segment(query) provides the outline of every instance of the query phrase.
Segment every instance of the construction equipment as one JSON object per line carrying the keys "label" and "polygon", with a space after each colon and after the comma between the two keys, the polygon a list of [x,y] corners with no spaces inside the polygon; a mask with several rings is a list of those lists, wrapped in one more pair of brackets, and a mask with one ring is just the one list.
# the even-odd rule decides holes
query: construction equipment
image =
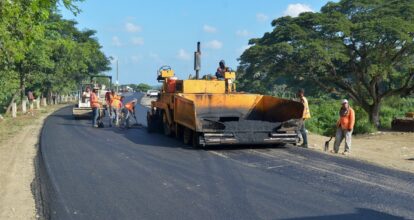
{"label": "construction equipment", "polygon": [[392,130],[398,131],[409,132],[414,132],[414,112],[407,112],[405,115],[405,117],[400,117],[394,118],[391,124]]}
{"label": "construction equipment", "polygon": [[[98,96],[99,100],[105,100],[105,94],[110,91],[110,90],[112,86],[112,76],[100,75],[91,75],[88,83],[82,83],[79,85],[78,98],[78,103],[72,110],[72,115],[73,115],[75,119],[90,118],[92,115],[92,109],[90,105],[90,99],[89,97],[85,97],[84,98],[83,93],[88,87],[91,91],[95,88],[98,89]],[[95,83],[92,83],[94,79],[95,78],[108,78],[110,81],[110,85],[108,89],[103,85],[99,85]],[[104,109],[106,109],[106,103],[104,103],[100,110],[101,111],[101,115],[104,115]]]}
{"label": "construction equipment", "polygon": [[152,101],[151,108],[147,114],[147,126],[149,132],[161,131],[166,135],[182,138],[184,143],[196,146],[252,144],[272,144],[287,143],[296,144],[298,140],[297,130],[301,126],[304,107],[302,103],[294,101],[264,95],[240,93],[236,92],[234,81],[236,77],[235,72],[229,71],[224,74],[225,80],[199,80],[196,73],[196,79],[178,80],[174,79],[174,71],[167,65],[158,70],[158,80],[163,82],[161,94],[156,101]]}

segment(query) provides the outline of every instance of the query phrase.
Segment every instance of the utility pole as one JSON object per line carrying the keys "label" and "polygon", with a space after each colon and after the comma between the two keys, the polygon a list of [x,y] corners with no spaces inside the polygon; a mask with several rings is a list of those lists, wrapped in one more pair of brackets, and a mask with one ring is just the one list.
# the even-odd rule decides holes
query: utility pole
{"label": "utility pole", "polygon": [[119,62],[118,64],[118,60],[117,58],[116,67],[116,91],[118,94],[119,90],[119,71],[118,66]]}

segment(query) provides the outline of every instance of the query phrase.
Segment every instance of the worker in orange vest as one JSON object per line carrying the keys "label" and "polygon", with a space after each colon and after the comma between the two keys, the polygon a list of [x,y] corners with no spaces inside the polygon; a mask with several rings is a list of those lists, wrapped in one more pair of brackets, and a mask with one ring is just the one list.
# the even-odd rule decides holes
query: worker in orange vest
{"label": "worker in orange vest", "polygon": [[137,99],[133,99],[133,100],[125,104],[123,109],[122,110],[123,113],[125,118],[126,128],[129,128],[130,126],[129,122],[131,115],[131,114],[135,115],[135,106],[137,102]]}
{"label": "worker in orange vest", "polygon": [[351,142],[352,134],[355,122],[355,113],[353,109],[349,106],[348,100],[344,99],[342,102],[342,106],[339,112],[339,116],[340,116],[339,120],[337,122],[337,128],[335,140],[334,145],[334,149],[333,153],[338,153],[339,149],[339,147],[343,139],[345,138],[345,149],[343,153],[344,155],[348,155],[350,151],[351,147]]}
{"label": "worker in orange vest", "polygon": [[98,127],[97,121],[100,113],[100,108],[101,104],[98,98],[97,92],[99,91],[97,89],[93,89],[92,93],[90,95],[90,105],[92,109],[92,126],[94,127]]}
{"label": "worker in orange vest", "polygon": [[112,116],[110,121],[110,125],[111,127],[114,122],[117,127],[119,123],[119,118],[120,110],[122,106],[121,97],[117,95],[116,95],[115,91],[112,91],[112,95],[111,104],[110,102],[112,112],[111,115]]}

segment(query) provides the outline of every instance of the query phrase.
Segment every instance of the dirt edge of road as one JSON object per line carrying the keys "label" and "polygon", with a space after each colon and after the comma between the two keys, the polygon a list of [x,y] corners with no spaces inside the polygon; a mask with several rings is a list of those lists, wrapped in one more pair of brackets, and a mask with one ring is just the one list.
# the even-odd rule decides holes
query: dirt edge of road
{"label": "dirt edge of road", "polygon": [[43,109],[35,113],[36,117],[27,119],[30,123],[23,125],[17,133],[0,142],[0,151],[1,155],[0,168],[0,219],[48,219],[49,215],[45,197],[48,190],[44,190],[46,186],[43,182],[45,174],[40,151],[40,139],[44,122],[51,114],[64,107],[68,106],[68,104],[61,104],[63,105],[48,106],[47,109]]}

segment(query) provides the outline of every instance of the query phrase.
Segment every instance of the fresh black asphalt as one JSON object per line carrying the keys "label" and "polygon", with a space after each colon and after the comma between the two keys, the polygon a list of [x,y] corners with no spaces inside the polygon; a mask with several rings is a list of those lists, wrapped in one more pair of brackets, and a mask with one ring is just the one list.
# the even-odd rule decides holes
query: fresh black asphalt
{"label": "fresh black asphalt", "polygon": [[[273,147],[267,148],[250,146],[233,148],[229,147],[206,150],[196,149],[182,144],[181,141],[158,134],[148,134],[143,126],[125,130],[114,128],[93,129],[89,120],[73,120],[70,106],[56,112],[46,120],[41,137],[40,154],[43,172],[42,178],[44,207],[49,219],[313,219],[414,219],[414,175],[408,173],[382,168],[358,161],[329,155],[291,146],[277,148]],[[137,113],[138,122],[145,124],[146,107],[139,106]],[[141,94],[129,94],[128,99],[135,97],[140,98]]]}

